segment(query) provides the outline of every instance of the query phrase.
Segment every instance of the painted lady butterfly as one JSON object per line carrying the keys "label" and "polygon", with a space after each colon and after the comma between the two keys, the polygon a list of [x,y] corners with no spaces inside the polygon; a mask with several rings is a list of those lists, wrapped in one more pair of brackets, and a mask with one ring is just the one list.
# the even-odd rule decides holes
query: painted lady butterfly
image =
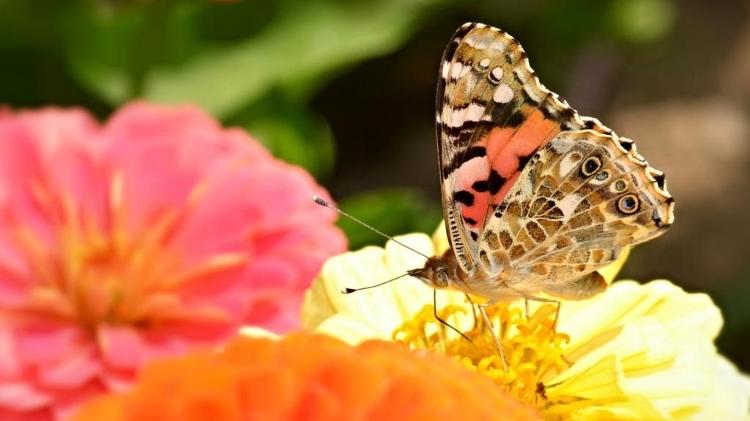
{"label": "painted lady butterfly", "polygon": [[540,293],[567,299],[583,299],[604,290],[607,284],[596,270],[616,260],[623,248],[660,236],[673,222],[674,201],[667,190],[663,173],[650,167],[638,153],[632,141],[618,135],[594,118],[582,117],[562,99],[544,87],[531,69],[525,52],[516,40],[499,29],[476,23],[466,23],[454,34],[443,56],[438,84],[436,121],[444,215],[451,249],[441,256],[430,258],[423,268],[411,270],[409,274],[436,288],[450,287],[494,302],[519,298],[535,298]]}

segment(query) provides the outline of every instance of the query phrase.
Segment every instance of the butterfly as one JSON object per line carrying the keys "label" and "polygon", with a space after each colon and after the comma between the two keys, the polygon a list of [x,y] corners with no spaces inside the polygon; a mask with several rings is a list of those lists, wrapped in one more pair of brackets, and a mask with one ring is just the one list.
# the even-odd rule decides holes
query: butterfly
{"label": "butterfly", "polygon": [[423,267],[408,272],[434,288],[452,288],[494,302],[522,298],[533,299],[540,294],[567,299],[583,299],[603,291],[608,285],[597,270],[616,260],[624,248],[655,238],[664,233],[674,221],[674,200],[668,192],[664,174],[650,166],[638,152],[632,140],[620,136],[594,118],[582,117],[561,98],[543,86],[531,68],[526,54],[519,42],[502,30],[479,23],[467,23],[457,30],[448,44],[440,65],[436,106],[436,126],[444,220],[451,248],[441,255],[429,258]]}

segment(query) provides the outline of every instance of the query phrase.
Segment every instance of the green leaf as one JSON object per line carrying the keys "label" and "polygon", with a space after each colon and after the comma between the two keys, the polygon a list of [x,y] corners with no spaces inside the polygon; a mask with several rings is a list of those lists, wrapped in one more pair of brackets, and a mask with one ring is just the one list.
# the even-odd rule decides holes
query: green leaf
{"label": "green leaf", "polygon": [[139,27],[143,25],[143,15],[136,13],[128,13],[117,16],[74,6],[69,12],[63,24],[63,31],[68,67],[79,81],[106,101],[115,104],[125,101],[133,91],[135,82],[131,74],[129,61],[134,47],[130,39],[135,37]]}
{"label": "green leaf", "polygon": [[[422,232],[430,234],[435,230],[442,217],[441,209],[437,204],[427,201],[419,192],[409,189],[389,189],[369,192],[351,196],[340,201],[339,206],[347,212],[389,235],[396,235],[414,232]],[[337,222],[349,239],[350,249],[354,250],[369,245],[382,245],[386,240],[376,233],[348,219],[343,217]]]}
{"label": "green leaf", "polygon": [[349,2],[337,1],[289,2],[289,9],[257,35],[232,46],[206,50],[180,66],[155,68],[146,78],[144,93],[148,99],[166,102],[196,101],[215,115],[226,116],[277,86],[292,86],[300,80],[312,81],[334,70],[361,60],[393,51],[415,30],[415,19],[428,0],[381,0]]}
{"label": "green leaf", "polygon": [[174,1],[164,0],[144,3],[138,2],[124,4],[118,7],[102,2],[71,3],[62,17],[62,35],[68,67],[79,82],[113,105],[118,104],[141,94],[145,75],[154,65],[180,62],[193,55],[202,45],[190,29],[197,13],[202,9],[196,4],[180,3],[176,6]]}
{"label": "green leaf", "polygon": [[[304,97],[310,95],[326,76],[362,60],[394,51],[417,29],[417,19],[428,6],[443,0],[364,0],[353,2],[334,0],[289,0],[274,2],[248,1],[238,5],[164,0],[105,7],[95,1],[72,7],[65,20],[64,38],[69,65],[80,82],[114,105],[138,95],[157,102],[175,103],[194,102],[221,118],[232,115],[275,89],[284,89]],[[247,21],[253,30],[227,30],[222,27]],[[260,15],[269,17],[261,22],[256,16]],[[221,8],[235,12],[226,14]],[[208,28],[216,28],[212,34]]]}

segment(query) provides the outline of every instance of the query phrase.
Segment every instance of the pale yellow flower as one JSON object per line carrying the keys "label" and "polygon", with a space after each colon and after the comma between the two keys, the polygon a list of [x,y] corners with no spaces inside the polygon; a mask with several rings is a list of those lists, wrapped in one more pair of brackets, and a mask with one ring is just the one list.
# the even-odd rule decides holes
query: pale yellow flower
{"label": "pale yellow flower", "polygon": [[[343,288],[371,285],[402,274],[423,264],[425,258],[390,241],[384,248],[369,247],[330,259],[308,293],[302,310],[305,327],[335,336],[352,343],[374,338],[404,342],[415,348],[429,348],[453,356],[472,368],[493,378],[499,386],[521,400],[535,404],[549,420],[747,420],[750,401],[750,379],[717,352],[713,342],[722,326],[721,313],[706,294],[690,294],[667,281],[654,281],[644,285],[631,281],[615,281],[604,293],[587,300],[562,302],[556,331],[554,327],[555,307],[551,304],[532,303],[527,316],[522,302],[490,307],[488,311],[502,342],[509,368],[504,368],[480,319],[476,318],[463,294],[450,291],[437,291],[439,314],[472,339],[470,343],[435,321],[432,308],[433,290],[416,279],[407,277],[383,286],[347,295],[340,293]],[[428,255],[447,247],[444,235],[410,234],[397,239]],[[613,279],[621,262],[607,271],[607,279]]]}

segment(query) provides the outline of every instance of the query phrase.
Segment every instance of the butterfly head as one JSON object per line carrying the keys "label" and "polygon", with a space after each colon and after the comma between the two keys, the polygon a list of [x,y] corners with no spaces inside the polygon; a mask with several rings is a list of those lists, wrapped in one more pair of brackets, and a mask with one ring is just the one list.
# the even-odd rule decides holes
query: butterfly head
{"label": "butterfly head", "polygon": [[414,269],[408,271],[408,274],[419,279],[427,285],[433,288],[446,288],[451,284],[449,272],[449,264],[441,257],[430,257],[422,268]]}

